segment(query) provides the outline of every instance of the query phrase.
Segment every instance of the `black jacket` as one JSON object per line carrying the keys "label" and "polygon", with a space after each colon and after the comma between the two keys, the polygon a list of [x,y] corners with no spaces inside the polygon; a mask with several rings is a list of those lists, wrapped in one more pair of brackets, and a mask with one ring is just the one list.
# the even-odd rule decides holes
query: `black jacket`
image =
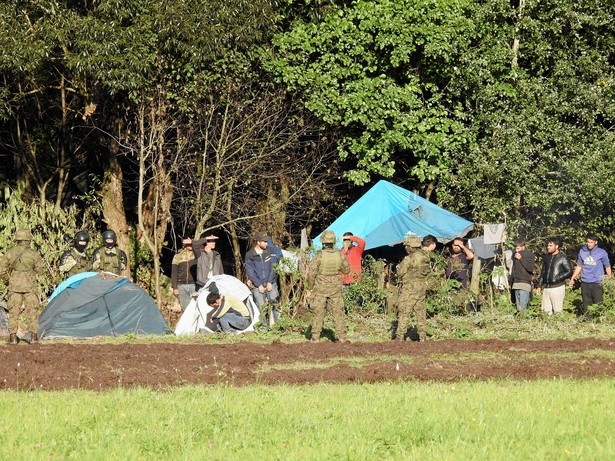
{"label": "black jacket", "polygon": [[554,255],[550,254],[544,255],[542,269],[539,280],[539,285],[546,288],[558,287],[564,284],[565,279],[569,278],[573,272],[572,266],[569,259],[561,252]]}
{"label": "black jacket", "polygon": [[519,260],[514,257],[514,253],[513,251],[512,268],[512,283],[527,283],[531,284],[535,263],[535,259],[534,254],[528,250],[524,250],[520,252],[522,258]]}

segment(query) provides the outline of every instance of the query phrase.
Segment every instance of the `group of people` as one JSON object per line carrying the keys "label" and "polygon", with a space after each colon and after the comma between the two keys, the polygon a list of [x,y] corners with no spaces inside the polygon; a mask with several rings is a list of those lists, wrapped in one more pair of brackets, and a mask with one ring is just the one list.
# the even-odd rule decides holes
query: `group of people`
{"label": "group of people", "polygon": [[[570,289],[574,289],[575,281],[580,278],[583,310],[582,314],[591,319],[589,306],[603,304],[603,278],[612,278],[612,273],[609,257],[606,251],[598,246],[598,237],[592,233],[586,236],[586,245],[579,251],[574,270],[568,257],[561,250],[562,242],[560,237],[551,237],[546,240],[546,254],[542,256],[542,267],[536,283],[536,294],[542,295],[541,309],[549,315],[562,312],[565,295],[566,281]],[[508,270],[512,297],[518,311],[528,309],[533,289],[534,273],[536,266],[536,255],[526,248],[525,243],[522,239],[515,239],[514,249],[506,259],[506,266]],[[455,239],[452,244],[446,272],[446,276],[459,282],[462,288],[467,288],[470,262],[474,256],[461,239]]]}
{"label": "group of people", "polygon": [[[206,285],[210,277],[224,273],[220,255],[215,249],[217,236],[209,233],[206,237],[193,241],[189,236],[182,239],[182,250],[175,255],[172,262],[171,281],[174,294],[178,297],[181,310],[185,310],[193,294]],[[278,305],[279,297],[278,280],[274,265],[282,255],[282,251],[272,243],[269,235],[264,232],[256,232],[254,236],[255,245],[245,255],[246,284],[251,291],[255,302],[259,310],[268,303],[268,310],[263,319],[263,325],[271,325],[278,321],[280,313]],[[212,292],[207,296],[207,303],[214,308],[210,318],[217,320],[223,332],[233,333],[243,330],[250,325],[249,311],[242,301],[231,295]]]}
{"label": "group of people", "polygon": [[[598,237],[590,233],[586,239],[586,245],[579,251],[574,271],[570,260],[560,249],[562,243],[559,237],[548,238],[546,242],[547,253],[542,257],[542,267],[536,283],[536,293],[542,296],[541,309],[549,315],[561,313],[563,309],[566,281],[572,291],[576,279],[580,277],[584,316],[592,318],[589,306],[603,304],[603,279],[612,277],[611,266],[607,252],[598,246]],[[417,236],[407,236],[403,243],[407,254],[397,267],[396,273],[399,284],[397,292],[397,327],[394,340],[404,341],[407,336],[411,315],[415,315],[419,341],[425,341],[427,336],[426,313],[426,300],[433,272],[429,253],[435,250],[438,240],[430,234],[421,239]],[[340,277],[345,281],[350,270],[348,262],[334,247],[336,235],[331,231],[325,231],[320,238],[324,248],[310,261],[308,276],[308,296],[312,296],[314,315],[312,327],[312,341],[318,341],[322,328],[325,305],[329,306],[333,313],[339,340],[343,342],[346,338]],[[512,297],[518,311],[528,310],[533,287],[536,256],[525,247],[523,239],[516,239],[507,266]],[[470,279],[470,267],[475,256],[460,237],[451,242],[444,278],[457,281],[454,290],[467,293]],[[466,304],[468,310],[476,309],[476,305]]]}
{"label": "group of people", "polygon": [[[0,278],[7,284],[8,334],[8,343],[15,344],[20,340],[28,342],[38,342],[38,317],[40,313],[40,303],[36,276],[44,271],[44,262],[39,252],[31,248],[32,234],[28,229],[21,229],[15,232],[14,238],[16,245],[9,249],[0,260]],[[121,275],[126,269],[127,263],[126,254],[117,247],[117,234],[112,230],[108,230],[102,233],[103,246],[96,249],[90,258],[87,249],[90,239],[89,234],[83,231],[76,233],[73,242],[73,248],[64,252],[60,258],[59,271],[67,278],[78,273],[90,271],[103,271]]]}
{"label": "group of people", "polygon": [[[348,232],[342,236],[342,250],[334,248],[338,239],[333,231],[325,230],[320,238],[323,248],[314,255],[308,266],[306,295],[314,312],[310,338],[314,343],[320,340],[326,307],[332,311],[339,341],[346,341],[343,293],[346,288],[361,278],[361,261],[366,241]],[[560,249],[562,243],[559,237],[548,238],[542,266],[536,285],[536,293],[542,296],[542,309],[549,315],[562,312],[566,285],[573,289],[575,280],[580,278],[584,315],[591,317],[588,306],[603,303],[603,278],[612,276],[608,253],[598,246],[598,238],[592,234],[587,236],[585,246],[579,251],[574,271],[570,261]],[[37,342],[39,306],[36,276],[44,270],[44,262],[39,253],[31,247],[32,236],[29,230],[21,229],[15,235],[16,245],[8,250],[0,261],[0,278],[8,283],[9,343],[20,341]],[[429,279],[433,274],[429,253],[435,250],[438,240],[430,234],[422,238],[410,235],[403,241],[407,254],[397,267],[396,273],[400,286],[397,292],[398,321],[395,340],[405,341],[412,313],[416,317],[419,340],[426,340],[426,298],[429,287]],[[215,249],[218,236],[209,234],[200,239],[182,238],[182,248],[173,258],[171,276],[172,288],[183,312],[186,308],[193,294],[206,285],[210,277],[224,273],[221,256]],[[279,287],[274,266],[282,254],[266,232],[256,232],[253,239],[255,243],[245,255],[246,283],[258,308],[269,305],[262,323],[267,327],[279,320]],[[117,245],[117,235],[112,229],[102,233],[103,245],[88,256],[89,233],[81,231],[74,236],[73,247],[61,254],[59,271],[67,278],[80,272],[101,271],[122,275],[127,269],[127,256]],[[516,239],[507,264],[512,296],[519,312],[528,309],[532,292],[536,258],[521,239]],[[231,295],[211,291],[206,300],[212,308],[211,320],[217,320],[222,331],[234,333],[244,330],[251,324],[250,312],[242,301]],[[451,242],[445,277],[458,282],[454,289],[460,291],[468,289],[470,269],[474,254],[459,237]]]}

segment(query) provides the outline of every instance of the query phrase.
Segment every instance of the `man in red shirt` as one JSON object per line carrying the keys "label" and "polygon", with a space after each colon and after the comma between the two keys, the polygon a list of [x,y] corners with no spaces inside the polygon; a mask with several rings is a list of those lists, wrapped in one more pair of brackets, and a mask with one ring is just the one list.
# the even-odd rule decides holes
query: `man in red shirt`
{"label": "man in red shirt", "polygon": [[353,235],[351,232],[347,232],[342,235],[343,247],[340,251],[344,254],[350,265],[350,270],[349,274],[343,276],[342,283],[344,287],[351,284],[356,280],[360,280],[362,267],[361,262],[362,255],[365,248],[366,242],[362,239]]}

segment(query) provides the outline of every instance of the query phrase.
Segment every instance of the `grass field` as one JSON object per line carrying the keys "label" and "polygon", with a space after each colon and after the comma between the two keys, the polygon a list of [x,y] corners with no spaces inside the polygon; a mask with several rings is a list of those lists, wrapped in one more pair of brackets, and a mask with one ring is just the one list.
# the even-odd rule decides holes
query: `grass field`
{"label": "grass field", "polygon": [[160,392],[145,389],[131,390],[122,389],[101,393],[82,391],[50,392],[1,392],[0,413],[4,429],[0,434],[0,451],[3,459],[190,459],[246,460],[303,459],[393,460],[420,457],[445,460],[470,459],[614,459],[615,451],[612,429],[615,425],[615,384],[607,380],[585,381],[554,380],[523,382],[518,381],[442,383],[385,383],[369,385],[259,386],[236,388],[223,386],[175,388]]}

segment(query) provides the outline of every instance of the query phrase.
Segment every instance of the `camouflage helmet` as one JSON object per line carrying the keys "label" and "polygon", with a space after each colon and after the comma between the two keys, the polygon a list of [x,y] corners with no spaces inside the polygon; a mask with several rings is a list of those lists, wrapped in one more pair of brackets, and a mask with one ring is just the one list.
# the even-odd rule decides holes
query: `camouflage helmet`
{"label": "camouflage helmet", "polygon": [[335,243],[336,241],[336,237],[334,232],[330,230],[325,230],[320,237],[320,242],[324,244],[325,243]]}
{"label": "camouflage helmet", "polygon": [[404,240],[404,245],[407,246],[414,248],[420,248],[421,246],[421,241],[420,237],[419,237],[415,235],[411,236],[406,236]]}
{"label": "camouflage helmet", "polygon": [[17,230],[13,238],[17,241],[31,241],[32,239],[32,235],[30,231],[26,229],[21,229]]}

